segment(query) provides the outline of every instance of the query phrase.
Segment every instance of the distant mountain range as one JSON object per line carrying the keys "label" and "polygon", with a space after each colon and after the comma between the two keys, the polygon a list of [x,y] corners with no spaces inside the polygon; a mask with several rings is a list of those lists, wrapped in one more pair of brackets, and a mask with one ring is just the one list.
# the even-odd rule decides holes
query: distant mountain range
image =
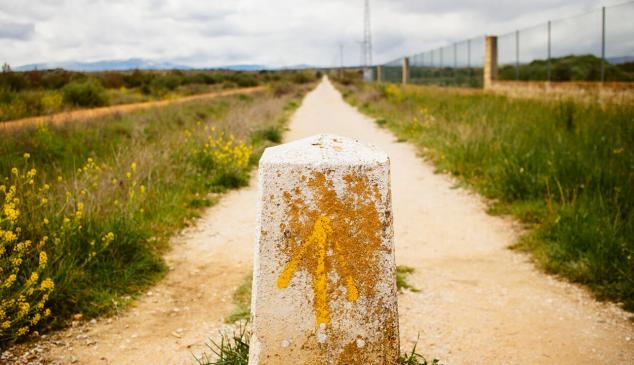
{"label": "distant mountain range", "polygon": [[618,57],[608,57],[606,58],[608,62],[609,62],[612,64],[621,64],[625,63],[634,62],[634,56],[622,56]]}
{"label": "distant mountain range", "polygon": [[[194,69],[194,67],[168,62],[153,61],[139,58],[133,58],[125,60],[108,60],[92,62],[76,62],[72,61],[66,62],[44,63],[40,63],[28,64],[12,68],[17,71],[43,70],[48,69],[62,68],[66,70],[77,71],[95,71],[118,70],[130,70],[135,69],[148,70],[171,69],[189,70]],[[297,65],[285,67],[272,67],[256,64],[238,64],[213,67],[205,67],[200,69],[219,69],[241,71],[254,71],[272,69],[301,69],[310,68],[310,65]]]}

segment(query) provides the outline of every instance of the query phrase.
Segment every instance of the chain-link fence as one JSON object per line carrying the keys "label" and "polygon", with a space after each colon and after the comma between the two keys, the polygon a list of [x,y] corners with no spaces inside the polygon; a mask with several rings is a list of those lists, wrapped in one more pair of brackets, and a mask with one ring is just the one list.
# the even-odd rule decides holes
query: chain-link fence
{"label": "chain-link fence", "polygon": [[498,79],[505,80],[590,81],[634,81],[634,3],[626,3],[582,15],[549,22],[503,35],[498,37],[498,60],[499,68]]}
{"label": "chain-link fence", "polygon": [[[634,1],[573,17],[548,22],[499,36],[497,41],[498,57],[498,80],[579,81],[634,81]],[[483,83],[484,47],[484,36],[454,43],[448,46],[409,56],[410,65],[409,82],[414,83],[480,87]],[[388,82],[400,82],[402,78],[402,57],[384,65],[383,79]]]}

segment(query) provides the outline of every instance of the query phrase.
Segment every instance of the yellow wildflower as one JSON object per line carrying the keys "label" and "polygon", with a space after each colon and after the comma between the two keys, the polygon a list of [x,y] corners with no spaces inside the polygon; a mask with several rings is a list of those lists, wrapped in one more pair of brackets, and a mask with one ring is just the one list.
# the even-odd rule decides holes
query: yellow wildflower
{"label": "yellow wildflower", "polygon": [[16,279],[17,278],[15,274],[12,274],[5,280],[4,285],[7,288],[11,287],[11,286]]}
{"label": "yellow wildflower", "polygon": [[18,169],[15,167],[14,166],[11,170],[12,174],[14,175],[18,175]]}
{"label": "yellow wildflower", "polygon": [[31,323],[32,325],[36,325],[39,321],[41,318],[40,314],[38,313],[36,313],[31,320]]}
{"label": "yellow wildflower", "polygon": [[5,241],[10,242],[16,241],[17,237],[14,232],[10,231],[5,231],[4,236]]}
{"label": "yellow wildflower", "polygon": [[43,222],[45,225],[49,224],[49,221],[46,217],[45,219],[44,217]]}
{"label": "yellow wildflower", "polygon": [[19,312],[22,316],[23,315],[27,314],[30,308],[30,304],[28,302],[24,301],[19,303]]}
{"label": "yellow wildflower", "polygon": [[137,168],[137,166],[136,162],[132,162],[131,164],[131,168],[133,172],[135,172]]}
{"label": "yellow wildflower", "polygon": [[49,291],[54,289],[54,281],[49,278],[47,278],[41,282],[40,287],[43,290],[49,290]]}
{"label": "yellow wildflower", "polygon": [[28,153],[24,153],[23,158],[24,156],[24,159],[28,160],[30,158],[30,154]]}
{"label": "yellow wildflower", "polygon": [[39,256],[39,266],[41,267],[46,265],[48,260],[46,252],[42,251]]}

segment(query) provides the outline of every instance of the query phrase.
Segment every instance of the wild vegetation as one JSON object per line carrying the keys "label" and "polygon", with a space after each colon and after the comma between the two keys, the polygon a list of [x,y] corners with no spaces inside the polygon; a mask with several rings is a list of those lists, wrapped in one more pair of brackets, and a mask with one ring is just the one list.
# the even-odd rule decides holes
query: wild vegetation
{"label": "wild vegetation", "polygon": [[[550,62],[551,76],[551,81],[601,81],[601,66],[602,62],[601,58],[591,55],[571,55],[566,57],[551,58]],[[503,80],[515,80],[517,75],[519,75],[519,80],[525,81],[538,80],[548,80],[548,60],[543,59],[539,60],[535,60],[527,64],[520,64],[518,74],[514,65],[504,65],[499,68],[499,78]],[[634,81],[634,63],[632,62],[621,64],[612,64],[606,61],[605,66],[605,77],[606,81]]]}
{"label": "wild vegetation", "polygon": [[87,318],[110,313],[125,305],[137,294],[160,278],[166,270],[160,253],[167,248],[167,240],[174,231],[188,224],[201,208],[215,203],[215,193],[247,184],[252,167],[265,147],[279,142],[286,120],[307,88],[288,77],[272,85],[267,92],[199,101],[60,125],[48,125],[0,131],[0,277],[0,347],[52,327],[63,326],[69,318],[78,313]]}
{"label": "wild vegetation", "polygon": [[[221,333],[220,341],[212,341],[207,345],[209,353],[194,358],[199,365],[248,365],[248,360],[251,334],[248,328],[248,324],[243,322],[230,334],[226,332]],[[416,352],[416,345],[412,350],[402,353],[399,359],[399,365],[441,365],[440,361],[436,359],[430,361],[426,360],[423,356]]]}
{"label": "wild vegetation", "polygon": [[531,227],[515,247],[532,252],[536,262],[547,271],[586,285],[601,299],[609,299],[622,303],[625,309],[634,311],[634,105],[614,105],[580,104],[570,100],[537,100],[515,99],[474,90],[433,87],[405,87],[394,85],[365,85],[347,82],[347,86],[340,84],[347,99],[367,113],[377,118],[377,123],[393,131],[401,141],[411,141],[441,171],[450,173],[485,196],[492,199],[491,212],[513,214]]}
{"label": "wild vegetation", "polygon": [[80,108],[87,108],[173,98],[215,91],[221,89],[256,86],[271,82],[304,83],[312,81],[314,76],[303,72],[237,72],[196,70],[192,71],[173,70],[163,71],[116,71],[85,73],[68,71],[61,69],[18,72],[11,71],[10,67],[5,66],[0,74],[0,122],[27,117],[45,115]]}

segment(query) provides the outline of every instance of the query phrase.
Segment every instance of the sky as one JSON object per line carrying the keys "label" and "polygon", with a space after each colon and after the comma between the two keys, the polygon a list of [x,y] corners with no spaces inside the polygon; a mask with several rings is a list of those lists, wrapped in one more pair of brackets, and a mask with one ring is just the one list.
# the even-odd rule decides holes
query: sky
{"label": "sky", "polygon": [[[171,62],[196,67],[208,67],[237,64],[257,64],[281,67],[303,64],[330,66],[339,64],[339,44],[343,45],[344,65],[360,63],[360,42],[363,37],[363,0],[137,0],[0,0],[0,61],[16,66],[30,63],[76,61],[81,62],[135,58]],[[371,14],[374,62],[381,63],[405,55],[445,45],[452,42],[488,34],[502,34],[555,19],[597,10],[604,5],[619,4],[626,0],[504,0],[371,0]]]}

